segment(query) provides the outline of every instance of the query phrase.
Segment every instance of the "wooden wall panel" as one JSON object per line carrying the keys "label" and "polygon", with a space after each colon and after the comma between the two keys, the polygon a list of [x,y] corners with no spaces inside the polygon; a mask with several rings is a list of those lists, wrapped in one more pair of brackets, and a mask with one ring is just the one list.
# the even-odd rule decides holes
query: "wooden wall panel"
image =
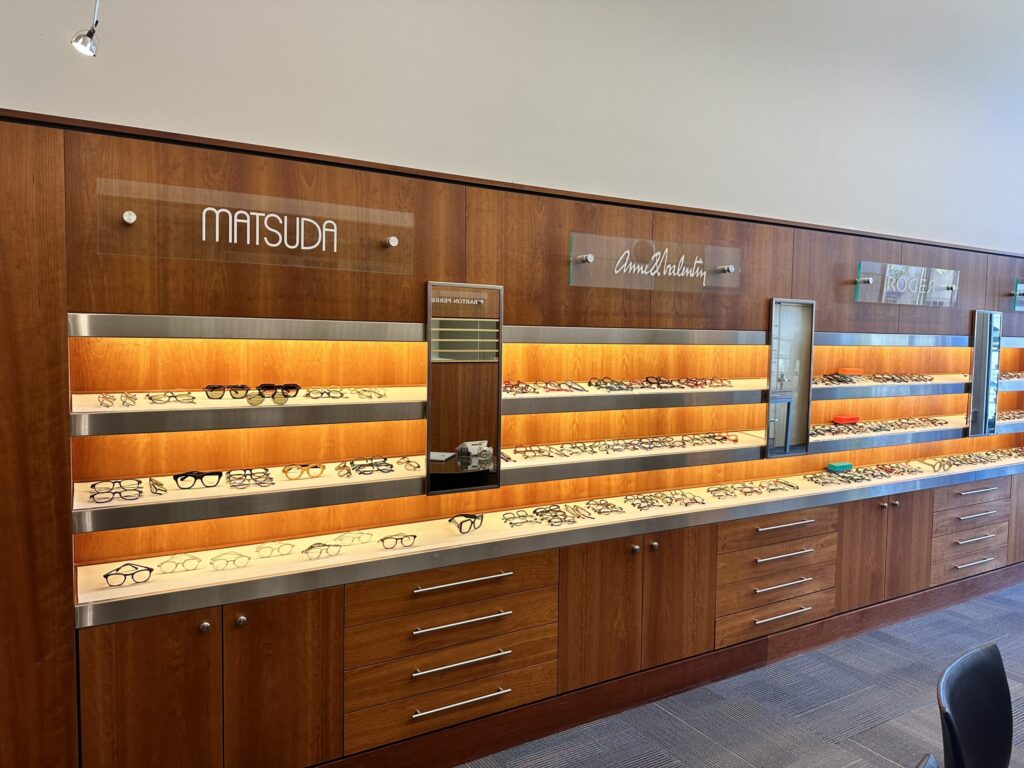
{"label": "wooden wall panel", "polygon": [[813,365],[815,375],[834,373],[841,367],[861,368],[867,373],[916,373],[927,374],[970,373],[971,349],[960,347],[883,347],[865,346],[859,347],[815,346]]}
{"label": "wooden wall panel", "polygon": [[[1024,281],[1024,261],[1019,258],[990,254],[987,258],[987,285],[985,301],[981,308],[1001,311],[1003,315],[1002,332],[1004,336],[1024,336],[1024,312],[1015,312],[1013,308],[1015,286],[1018,279]],[[983,258],[981,254],[974,254],[975,259]]]}
{"label": "wooden wall panel", "polygon": [[973,328],[973,310],[987,307],[987,276],[988,260],[985,254],[913,244],[903,243],[901,249],[903,264],[960,270],[959,288],[956,307],[942,308],[903,305],[899,307],[899,333],[905,333],[969,335]]}
{"label": "wooden wall panel", "polygon": [[5,622],[0,659],[0,691],[0,766],[77,766],[76,685],[71,543],[66,324],[67,288],[65,268],[64,139],[61,131],[0,122],[0,270],[4,277],[0,284],[0,363],[9,393],[20,393],[23,398],[0,411],[0,462],[12,480],[0,511],[0,528],[4,533],[4,549],[0,564],[0,612]]}
{"label": "wooden wall panel", "polygon": [[831,421],[836,415],[855,415],[864,420],[885,419],[904,417],[935,416],[966,414],[968,395],[964,394],[911,397],[858,399],[828,401],[812,401],[811,413],[812,423],[822,423]]}

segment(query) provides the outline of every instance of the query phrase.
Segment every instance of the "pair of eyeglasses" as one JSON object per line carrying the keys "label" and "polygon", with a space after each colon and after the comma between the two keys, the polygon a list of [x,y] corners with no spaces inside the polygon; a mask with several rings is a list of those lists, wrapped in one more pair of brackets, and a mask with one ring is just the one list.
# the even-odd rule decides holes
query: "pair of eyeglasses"
{"label": "pair of eyeglasses", "polygon": [[321,477],[325,470],[325,465],[317,463],[309,464],[290,464],[283,467],[282,472],[288,480],[298,480],[304,477],[311,479],[315,479]]}
{"label": "pair of eyeglasses", "polygon": [[454,525],[458,530],[460,534],[467,534],[474,530],[478,529],[482,526],[484,518],[483,514],[478,514],[462,513],[449,518],[448,522]]}
{"label": "pair of eyeglasses", "polygon": [[585,502],[586,507],[599,515],[616,514],[625,513],[626,509],[606,499],[596,499]]}
{"label": "pair of eyeglasses", "polygon": [[210,559],[210,563],[215,570],[224,570],[228,568],[243,568],[249,563],[251,558],[247,555],[234,551],[227,551],[219,554]]}
{"label": "pair of eyeglasses", "polygon": [[290,542],[267,542],[255,546],[255,552],[258,557],[262,559],[279,556],[286,556],[294,551],[295,545]]}
{"label": "pair of eyeglasses", "polygon": [[343,389],[335,384],[327,387],[312,387],[306,390],[305,397],[312,399],[344,399],[347,397]]}
{"label": "pair of eyeglasses", "polygon": [[259,406],[268,398],[278,405],[283,405],[288,399],[296,397],[300,390],[299,385],[293,383],[283,384],[264,383],[253,389],[244,384],[213,384],[204,386],[204,392],[209,399],[218,400],[223,399],[225,393],[229,393],[232,399],[245,399],[250,406]]}
{"label": "pair of eyeglasses", "polygon": [[[115,404],[115,395],[111,393],[101,393],[97,395],[98,402],[101,407],[110,408]],[[120,397],[122,407],[134,407],[137,403],[137,395],[133,393],[123,392]]]}
{"label": "pair of eyeglasses", "polygon": [[409,548],[415,543],[417,536],[413,534],[401,533],[384,536],[379,541],[385,550],[390,550],[400,546],[403,548]]}
{"label": "pair of eyeglasses", "polygon": [[385,398],[385,392],[378,389],[370,388],[357,388],[352,391],[356,394],[356,396],[362,399],[381,399]]}
{"label": "pair of eyeglasses", "polygon": [[377,457],[359,458],[351,460],[350,464],[351,470],[360,475],[366,476],[371,475],[376,472],[385,473],[390,473],[394,471],[394,467],[385,457]]}
{"label": "pair of eyeglasses", "polygon": [[520,381],[507,381],[502,383],[502,392],[505,394],[535,394],[538,392],[537,388],[530,384]]}
{"label": "pair of eyeglasses", "polygon": [[119,587],[125,585],[129,580],[136,584],[146,583],[150,578],[153,572],[152,568],[142,565],[134,563],[126,563],[104,574],[103,577],[109,587]]}
{"label": "pair of eyeglasses", "polygon": [[150,492],[154,495],[157,496],[163,495],[167,493],[167,489],[163,482],[156,478],[150,477],[148,480]]}
{"label": "pair of eyeglasses", "polygon": [[91,483],[90,488],[89,501],[99,504],[107,503],[118,497],[125,501],[131,501],[139,499],[143,493],[141,480],[132,479],[126,480],[102,481]]}
{"label": "pair of eyeglasses", "polygon": [[161,573],[165,574],[169,574],[180,570],[190,572],[196,570],[201,562],[201,558],[191,554],[183,554],[173,556],[159,563],[157,566]]}
{"label": "pair of eyeglasses", "polygon": [[268,468],[262,467],[250,468],[228,470],[226,475],[229,486],[234,489],[243,489],[253,485],[261,487],[268,487],[274,485],[274,480]]}
{"label": "pair of eyeglasses", "polygon": [[342,547],[360,545],[368,543],[372,540],[373,534],[367,531],[351,531],[344,532],[335,537],[335,541]]}
{"label": "pair of eyeglasses", "polygon": [[342,548],[342,544],[333,544],[321,542],[315,542],[301,552],[309,559],[312,560],[328,557],[332,557],[340,554]]}
{"label": "pair of eyeglasses", "polygon": [[1002,411],[997,414],[997,421],[1014,421],[1024,419],[1024,410],[1010,410],[1006,411]]}
{"label": "pair of eyeglasses", "polygon": [[394,461],[397,465],[408,471],[415,471],[420,469],[421,467],[420,463],[407,457],[402,457]]}
{"label": "pair of eyeglasses", "polygon": [[195,396],[190,392],[177,392],[169,391],[161,393],[147,393],[146,398],[151,402],[155,404],[165,404],[171,402],[175,402],[185,404],[195,403]]}
{"label": "pair of eyeglasses", "polygon": [[223,473],[219,471],[208,472],[200,471],[190,471],[173,475],[172,478],[180,490],[188,490],[198,486],[209,488],[216,487],[220,483]]}

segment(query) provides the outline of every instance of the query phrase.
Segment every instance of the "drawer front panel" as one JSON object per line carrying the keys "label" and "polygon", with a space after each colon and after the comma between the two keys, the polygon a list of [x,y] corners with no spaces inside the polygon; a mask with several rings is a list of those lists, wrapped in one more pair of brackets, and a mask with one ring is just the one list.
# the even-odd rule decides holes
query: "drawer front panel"
{"label": "drawer front panel", "polygon": [[968,506],[998,500],[1010,498],[1011,477],[999,478],[934,489],[934,507],[936,511]]}
{"label": "drawer front panel", "polygon": [[981,527],[970,530],[934,538],[932,542],[932,561],[936,562],[951,559],[962,560],[971,556],[975,552],[993,549],[1006,548],[1008,539],[1008,522]]}
{"label": "drawer front panel", "polygon": [[791,570],[738,582],[721,585],[717,589],[716,615],[720,617],[746,610],[754,609],[815,592],[835,588],[836,568],[835,561],[822,564],[797,568]]}
{"label": "drawer front panel", "polygon": [[771,544],[835,532],[838,528],[838,506],[829,506],[762,516],[720,524],[718,535],[718,551],[722,553],[748,549]]}
{"label": "drawer front panel", "polygon": [[436,569],[348,585],[346,592],[346,626],[356,625],[512,593],[528,591],[558,584],[558,549],[544,551]]}
{"label": "drawer front panel", "polygon": [[525,668],[382,705],[346,714],[344,724],[346,754],[351,754],[552,696],[556,694],[556,662],[552,662]]}
{"label": "drawer front panel", "polygon": [[755,609],[734,614],[718,619],[716,623],[716,647],[720,648],[811,622],[831,615],[835,610],[835,589],[830,589],[803,596]]}
{"label": "drawer front panel", "polygon": [[717,561],[717,576],[719,585],[732,583],[772,574],[787,572],[800,567],[804,568],[835,560],[837,547],[837,534],[832,533],[821,536],[799,539],[736,552],[727,553],[719,555]]}
{"label": "drawer front panel", "polygon": [[557,621],[557,586],[494,598],[410,615],[345,629],[345,668],[351,669],[470,642]]}
{"label": "drawer front panel", "polygon": [[936,537],[1009,521],[1010,517],[1010,500],[1001,500],[992,502],[948,509],[935,512],[933,519],[933,533]]}
{"label": "drawer front panel", "polygon": [[345,711],[354,711],[418,695],[525,667],[546,663],[557,659],[557,624],[552,623],[500,636],[358,669],[345,673]]}
{"label": "drawer front panel", "polygon": [[997,569],[1006,565],[1007,555],[1007,548],[1001,547],[977,552],[954,559],[933,562],[931,572],[931,586],[935,586]]}

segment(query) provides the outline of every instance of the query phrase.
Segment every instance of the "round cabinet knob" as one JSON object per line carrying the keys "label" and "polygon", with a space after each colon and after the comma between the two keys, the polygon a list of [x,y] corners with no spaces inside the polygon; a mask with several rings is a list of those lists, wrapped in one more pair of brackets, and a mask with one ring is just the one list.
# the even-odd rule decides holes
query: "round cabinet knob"
{"label": "round cabinet knob", "polygon": [[207,621],[203,621],[199,626],[199,632],[204,634],[209,632],[212,628],[212,624]]}
{"label": "round cabinet knob", "polygon": [[658,550],[660,547],[660,543],[656,541],[650,543],[650,546],[651,550]]}
{"label": "round cabinet knob", "polygon": [[248,620],[246,616],[241,615],[237,617],[235,622],[237,626],[242,627],[246,625]]}
{"label": "round cabinet knob", "polygon": [[639,553],[641,550],[641,546],[639,545],[633,545],[630,550],[634,553]]}
{"label": "round cabinet knob", "polygon": [[900,501],[898,500],[894,500],[890,503],[895,507],[899,507],[900,505]]}
{"label": "round cabinet knob", "polygon": [[386,237],[383,243],[384,247],[394,248],[398,246],[400,242],[398,237],[394,235]]}
{"label": "round cabinet knob", "polygon": [[134,224],[137,220],[137,214],[131,210],[127,210],[122,213],[122,218],[125,224],[130,225]]}
{"label": "round cabinet knob", "polygon": [[888,503],[884,502],[882,502],[881,504],[880,502],[880,507],[884,509],[889,507]]}

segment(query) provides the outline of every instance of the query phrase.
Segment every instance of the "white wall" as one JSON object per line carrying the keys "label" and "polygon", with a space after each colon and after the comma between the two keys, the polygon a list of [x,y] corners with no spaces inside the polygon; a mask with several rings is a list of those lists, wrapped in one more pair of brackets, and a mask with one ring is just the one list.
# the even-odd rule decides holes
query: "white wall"
{"label": "white wall", "polygon": [[73,52],[67,40],[92,14],[91,0],[0,0],[0,106],[303,150],[488,178],[1024,252],[1024,2],[1016,0],[341,0],[103,0],[98,57],[90,61]]}

